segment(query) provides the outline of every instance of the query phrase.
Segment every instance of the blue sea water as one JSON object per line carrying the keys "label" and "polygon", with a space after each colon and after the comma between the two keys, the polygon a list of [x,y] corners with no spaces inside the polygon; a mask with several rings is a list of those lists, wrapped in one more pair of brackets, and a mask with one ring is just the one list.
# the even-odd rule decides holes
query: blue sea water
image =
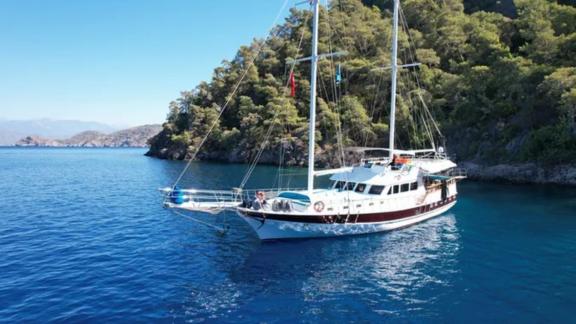
{"label": "blue sea water", "polygon": [[[232,214],[226,218],[232,230],[223,235],[162,208],[158,188],[172,184],[183,166],[183,162],[165,161],[144,157],[141,149],[28,149],[0,148],[0,322],[260,322],[264,323],[323,322],[518,322],[573,322],[576,303],[576,190],[562,187],[497,185],[467,181],[461,184],[459,202],[450,212],[426,222],[390,233],[333,239],[319,239],[260,243],[249,227]],[[246,169],[244,165],[194,163],[185,180],[188,184],[209,188],[227,188],[238,185]],[[264,166],[256,169],[252,186],[270,186],[278,169]],[[222,220],[203,215],[203,220],[216,223]]]}

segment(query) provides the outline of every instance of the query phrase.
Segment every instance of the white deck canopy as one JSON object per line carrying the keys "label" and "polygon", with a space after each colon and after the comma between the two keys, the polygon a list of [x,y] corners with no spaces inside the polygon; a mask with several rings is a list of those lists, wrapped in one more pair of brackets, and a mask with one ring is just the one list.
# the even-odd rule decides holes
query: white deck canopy
{"label": "white deck canopy", "polygon": [[[415,155],[421,153],[435,153],[436,151],[435,149],[431,149],[411,150],[406,150],[394,149],[392,150],[393,154],[410,155],[414,156]],[[383,151],[390,152],[390,148],[368,147],[349,147],[345,149],[350,152],[358,152],[379,151]]]}

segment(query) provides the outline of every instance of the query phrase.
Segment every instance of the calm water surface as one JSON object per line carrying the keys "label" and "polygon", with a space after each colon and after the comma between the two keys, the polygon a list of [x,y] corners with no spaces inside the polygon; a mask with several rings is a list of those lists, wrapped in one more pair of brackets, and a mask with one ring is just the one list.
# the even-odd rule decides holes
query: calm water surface
{"label": "calm water surface", "polygon": [[[496,185],[468,182],[461,184],[459,204],[448,213],[424,223],[390,233],[356,237],[260,243],[247,225],[231,214],[226,219],[233,229],[224,236],[162,208],[157,188],[171,184],[184,165],[180,162],[162,161],[142,156],[142,149],[22,149],[6,148],[0,151],[0,322],[144,322],[346,322],[574,322],[573,310],[576,305],[576,190],[556,187]],[[239,184],[246,166],[194,163],[186,183],[207,188],[228,188]],[[277,168],[261,167],[256,170],[251,186],[269,186],[274,180]],[[301,178],[292,180],[294,185],[304,184]],[[220,221],[210,217],[203,217],[207,221]]]}

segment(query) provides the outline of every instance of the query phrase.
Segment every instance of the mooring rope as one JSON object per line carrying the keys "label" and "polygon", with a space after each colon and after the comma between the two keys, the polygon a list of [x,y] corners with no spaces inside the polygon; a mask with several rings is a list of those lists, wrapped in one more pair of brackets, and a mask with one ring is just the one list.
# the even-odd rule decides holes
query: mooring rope
{"label": "mooring rope", "polygon": [[172,212],[179,216],[180,216],[190,221],[192,221],[209,227],[214,229],[218,231],[219,233],[224,234],[229,230],[229,226],[226,223],[224,218],[224,220],[225,226],[221,227],[215,225],[201,220],[187,215],[178,211],[173,208],[171,208]]}

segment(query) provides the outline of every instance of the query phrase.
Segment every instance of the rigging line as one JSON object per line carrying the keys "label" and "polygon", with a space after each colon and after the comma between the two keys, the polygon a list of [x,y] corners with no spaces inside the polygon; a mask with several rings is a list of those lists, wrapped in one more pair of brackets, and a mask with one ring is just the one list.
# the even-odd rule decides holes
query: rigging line
{"label": "rigging line", "polygon": [[[420,130],[418,126],[418,116],[422,117],[421,116],[421,110],[418,105],[414,102],[412,93],[415,91],[407,91],[407,98],[410,105],[412,107],[410,116],[410,120],[412,128],[412,137],[408,139],[414,142],[413,145],[418,148],[422,143],[420,135],[418,136]],[[403,52],[405,62],[415,62],[414,56],[412,54],[411,42],[409,42],[409,45],[406,51]],[[417,73],[410,70],[407,75],[403,76],[406,80],[407,84],[417,83],[411,79]],[[408,35],[409,33],[409,29],[407,25],[403,19],[402,21],[402,27],[404,32]],[[422,119],[423,123],[424,130],[427,136],[427,126],[426,122]],[[415,92],[419,91],[420,87]],[[402,15],[400,19],[404,18]]]}
{"label": "rigging line", "polygon": [[[320,75],[319,81],[320,79],[320,88],[324,93],[326,97],[326,104],[330,110],[330,105],[329,94],[323,78]],[[336,124],[336,128],[337,146],[338,144],[338,140],[341,136],[342,135],[338,133],[342,131],[341,130]],[[341,161],[339,156],[339,160],[340,166],[343,166],[343,160]],[[337,124],[339,124],[339,120],[338,119]],[[320,66],[318,70],[321,70]],[[340,150],[340,147],[338,147],[338,150]],[[333,103],[337,104],[336,102]],[[343,147],[342,150],[343,152]]]}
{"label": "rigging line", "polygon": [[[405,16],[402,7],[398,7],[400,8],[401,20],[408,36],[409,42],[410,44],[409,53],[413,61],[415,61],[415,55],[413,55],[411,48],[413,45],[415,49],[415,42],[414,42],[410,32],[406,17]],[[444,137],[437,124],[434,118],[426,104],[419,91],[418,94],[419,98],[424,106],[424,109],[431,121],[435,129],[442,138]],[[423,89],[420,82],[418,75],[414,74],[417,85],[419,89]],[[434,143],[431,144],[434,146]]]}
{"label": "rigging line", "polygon": [[[408,139],[410,146],[419,147],[418,126],[414,116],[418,114],[419,110],[418,107],[413,100],[412,95],[407,86],[413,83],[410,71],[407,73],[401,73],[399,77],[401,81],[400,90],[403,99],[406,100],[409,110],[409,114],[407,114],[407,118],[410,123],[410,131]],[[403,58],[403,62],[406,63],[410,62],[408,56],[407,51],[402,51]]]}
{"label": "rigging line", "polygon": [[[302,31],[298,45],[296,53],[296,57],[299,54],[302,47],[303,40],[306,29],[307,28],[302,28]],[[285,85],[283,89],[285,94],[287,92],[288,86],[291,80],[287,79],[284,81],[286,81]],[[295,62],[290,65],[290,73],[291,75],[294,71],[295,67]],[[251,163],[252,164],[250,165],[255,164],[259,161],[255,157]],[[302,26],[306,26],[308,19],[307,15],[304,20],[304,24]],[[275,111],[273,117],[274,119],[277,115],[279,111]],[[245,176],[245,177],[249,177],[251,172],[250,170]],[[274,126],[274,123],[271,123],[270,128]],[[266,141],[268,136],[266,136],[265,139]],[[269,133],[267,130],[267,134]]]}
{"label": "rigging line", "polygon": [[249,168],[247,172],[244,176],[239,188],[243,188],[246,184],[250,177],[258,162],[260,158],[263,153],[264,149],[268,143],[269,138],[276,124],[275,119],[279,111],[275,111],[273,117],[273,119],[268,128],[261,145]]}
{"label": "rigging line", "polygon": [[265,140],[261,143],[260,147],[255,157],[254,161],[255,161],[250,167],[248,171],[245,175],[239,187],[241,189],[244,187],[257,164],[257,162],[261,156],[264,150],[264,148],[267,144],[268,143],[268,139],[273,129],[273,124],[276,124],[273,122],[268,129],[268,130],[265,136]]}
{"label": "rigging line", "polygon": [[[416,146],[420,145],[420,138],[421,137],[417,136],[418,132],[417,117],[420,116],[421,118],[421,109],[418,109],[418,106],[413,99],[413,95],[411,94],[415,91],[410,91],[406,90],[407,95],[407,99],[409,103],[412,108],[410,118],[412,129],[413,134],[412,136],[416,142],[414,143]],[[404,60],[406,63],[411,62],[416,62],[412,51],[412,46],[416,47],[411,39],[409,27],[407,26],[406,19],[401,12],[401,21],[403,30],[408,37],[409,45],[407,49],[403,53]],[[410,69],[407,74],[402,77],[406,80],[406,84],[416,83],[418,88],[415,92],[418,92],[421,88],[420,84],[412,80],[412,76],[413,77],[418,75]],[[424,127],[427,128],[427,126],[424,122]]]}
{"label": "rigging line", "polygon": [[282,13],[285,9],[289,1],[290,0],[285,0],[281,8],[277,14],[273,22],[271,27],[269,29],[270,31],[267,35],[262,43],[258,48],[255,54],[249,63],[245,68],[243,73],[241,77],[234,88],[232,92],[228,97],[223,107],[221,108],[217,118],[214,121],[210,127],[207,133],[197,147],[196,150],[182,171],[172,187],[173,190],[180,181],[186,172],[211,133],[215,127],[218,123],[221,117],[239,88],[247,74],[249,70],[254,64],[256,60],[260,54],[262,50],[266,45],[266,41],[270,38],[273,33],[275,27]]}
{"label": "rigging line", "polygon": [[280,153],[278,167],[278,172],[277,170],[278,176],[278,191],[279,191],[282,185],[283,176],[281,171],[283,167],[284,162],[284,145],[281,141],[280,148]]}
{"label": "rigging line", "polygon": [[[378,80],[375,84],[376,87],[374,93],[374,98],[371,105],[370,110],[370,122],[374,124],[374,117],[377,103],[379,95],[379,90],[381,86],[384,77],[383,74],[378,77],[377,76]],[[364,143],[363,147],[368,145],[368,134],[366,133],[364,137]]]}
{"label": "rigging line", "polygon": [[[322,69],[319,65],[318,68],[319,72],[318,74],[318,78],[320,82],[320,89],[323,90],[324,96],[325,94],[325,99],[326,103],[329,103],[330,101],[330,97],[325,84],[324,79],[322,76]],[[322,98],[321,94],[317,97]]]}
{"label": "rigging line", "polygon": [[[374,117],[379,96],[381,86],[384,79],[384,73],[381,73],[378,78],[378,80],[375,85],[376,85],[376,87],[374,93],[374,97],[370,110],[370,118],[371,122],[374,122]],[[364,142],[364,146],[367,146],[367,135]],[[387,42],[391,39],[389,38],[388,37]]]}
{"label": "rigging line", "polygon": [[[384,79],[384,73],[380,74],[380,77],[376,86],[375,92],[374,95],[374,100],[372,104],[371,118],[373,119],[374,117],[374,112],[375,112],[380,88]],[[391,33],[387,39],[386,38],[386,43],[390,42],[391,43],[393,42],[391,41],[392,36]]]}
{"label": "rigging line", "polygon": [[432,145],[434,145],[433,142],[434,141],[432,132],[428,125],[425,121],[425,117],[421,114],[420,116],[424,125],[425,130],[427,131],[427,136],[428,134],[429,139],[432,143]]}
{"label": "rigging line", "polygon": [[[374,93],[374,101],[373,99],[370,115],[372,123],[373,122],[377,104],[378,104],[378,100],[382,83],[384,79],[385,73],[381,73],[379,76]],[[391,43],[391,39],[392,35],[390,33],[386,39],[386,43]],[[367,135],[364,142],[364,146],[367,146]]]}
{"label": "rigging line", "polygon": [[[332,82],[331,85],[333,86],[331,90],[332,90],[333,97],[335,102],[337,101],[336,94],[336,82],[335,78],[336,78],[334,71],[335,69],[334,60],[334,56],[330,56],[329,61],[330,65],[329,74],[331,78]],[[329,33],[328,37],[329,47],[329,53],[333,53],[332,38],[332,30],[330,13],[328,0],[324,1],[326,2],[327,14],[326,12]]]}
{"label": "rigging line", "polygon": [[[261,146],[257,155],[252,161],[247,171],[244,176],[240,186],[238,187],[241,189],[243,188],[249,179],[258,161],[265,146]],[[298,56],[301,50],[304,36],[307,28],[303,27],[296,53],[296,56]],[[267,141],[273,127],[275,123],[271,123],[264,139],[263,144]],[[289,78],[288,78],[284,87],[284,93],[286,93],[290,82]],[[294,73],[295,62],[291,64],[290,73]],[[307,15],[304,20],[304,24],[301,26],[306,26],[308,19]],[[273,119],[278,115],[278,111],[274,111]]]}
{"label": "rigging line", "polygon": [[277,176],[275,181],[277,182],[278,188],[278,192],[280,189],[282,184],[282,180],[283,172],[282,174],[284,155],[284,144],[281,140],[280,147],[279,161],[278,163]]}
{"label": "rigging line", "polygon": [[[340,116],[341,111],[340,108],[340,94],[338,90],[340,89],[340,85],[336,85],[335,79],[335,75],[331,74],[332,79],[333,77],[333,88],[334,100],[336,111],[337,123],[336,128],[337,134],[337,148],[339,151],[340,165],[341,167],[345,166],[345,160],[343,139]],[[329,34],[329,52],[333,52],[332,39],[333,36],[339,36],[336,29],[332,29],[332,18],[330,14],[330,9],[329,5],[328,0],[326,0],[326,8],[328,8],[327,18],[328,22]],[[331,69],[331,73],[334,69],[334,57],[330,57]],[[339,39],[342,39],[341,35]]]}
{"label": "rigging line", "polygon": [[[321,76],[320,79],[320,83],[321,87],[320,87],[324,92],[326,98],[329,98],[329,96],[328,91],[323,78]],[[338,146],[339,142],[338,142],[341,137],[341,129],[338,127],[340,122],[338,118],[336,128],[336,135],[338,150],[340,150],[340,146]],[[340,159],[340,155],[339,158],[339,162],[341,167],[343,166],[344,161]],[[330,110],[330,103],[329,99],[327,99],[326,105],[327,105]],[[342,148],[342,153],[343,151],[343,146]],[[335,104],[337,105],[336,101]]]}

